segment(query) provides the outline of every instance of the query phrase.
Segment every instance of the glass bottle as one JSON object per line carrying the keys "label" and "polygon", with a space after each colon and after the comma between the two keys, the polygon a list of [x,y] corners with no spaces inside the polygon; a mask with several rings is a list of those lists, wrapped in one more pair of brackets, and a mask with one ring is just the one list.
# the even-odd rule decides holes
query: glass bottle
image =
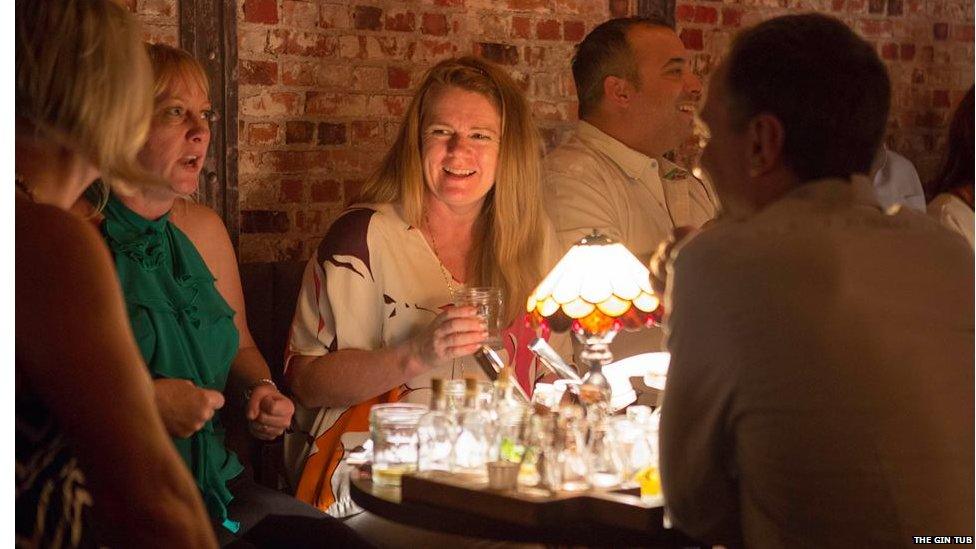
{"label": "glass bottle", "polygon": [[433,378],[431,382],[432,395],[431,396],[430,411],[420,418],[417,428],[418,442],[418,471],[449,471],[454,443],[458,433],[458,427],[455,418],[446,408],[446,398],[444,380],[440,378]]}
{"label": "glass bottle", "polygon": [[625,469],[613,432],[610,428],[607,418],[597,418],[590,426],[590,438],[588,446],[588,458],[589,480],[594,487],[603,488],[609,488],[617,486],[622,482]]}
{"label": "glass bottle", "polygon": [[511,367],[505,367],[499,372],[499,376],[495,383],[495,393],[491,416],[494,423],[494,434],[490,459],[514,462],[520,462],[524,451],[524,441],[523,424],[525,420],[527,409],[524,403],[515,398],[513,384],[518,382],[512,379]]}
{"label": "glass bottle", "polygon": [[465,378],[465,404],[461,412],[459,430],[452,454],[452,471],[481,477],[486,476],[486,464],[489,458],[491,423],[488,411],[480,407],[478,399],[479,388],[477,380],[473,378]]}

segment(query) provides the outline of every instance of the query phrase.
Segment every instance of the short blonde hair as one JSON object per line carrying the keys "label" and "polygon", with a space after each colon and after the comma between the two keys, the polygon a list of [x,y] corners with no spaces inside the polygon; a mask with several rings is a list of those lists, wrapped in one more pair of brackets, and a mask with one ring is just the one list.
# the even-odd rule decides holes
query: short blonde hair
{"label": "short blonde hair", "polygon": [[202,65],[188,51],[163,44],[147,44],[146,49],[152,69],[153,77],[153,99],[157,101],[171,89],[175,82],[181,80],[199,87],[209,99],[210,91],[209,79]]}
{"label": "short blonde hair", "polygon": [[114,185],[124,182],[163,184],[159,179],[147,173],[135,159],[146,138],[153,108],[151,89],[152,75],[147,57],[142,46],[142,31],[132,15],[122,7],[108,0],[16,0],[16,115],[40,138],[51,141],[85,156],[101,171],[102,178]]}
{"label": "short blonde hair", "polygon": [[524,307],[529,294],[544,274],[547,227],[541,205],[541,149],[539,135],[527,102],[515,81],[498,66],[476,57],[466,56],[440,62],[429,70],[407,109],[395,142],[374,174],[366,182],[358,201],[378,203],[398,202],[402,205],[406,222],[419,227],[423,214],[423,199],[426,187],[423,174],[421,155],[421,130],[433,99],[443,88],[454,87],[482,94],[497,108],[501,118],[501,135],[494,185],[486,197],[482,212],[486,228],[485,238],[477,241],[474,262],[475,284],[498,286],[504,290],[504,318],[510,323]]}

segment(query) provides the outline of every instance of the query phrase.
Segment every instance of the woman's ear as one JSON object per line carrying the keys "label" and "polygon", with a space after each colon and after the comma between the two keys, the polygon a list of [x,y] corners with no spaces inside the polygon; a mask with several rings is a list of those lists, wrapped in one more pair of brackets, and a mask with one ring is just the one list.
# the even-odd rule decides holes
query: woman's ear
{"label": "woman's ear", "polygon": [[751,177],[757,177],[766,174],[782,164],[783,147],[785,140],[785,133],[781,121],[774,115],[767,113],[761,113],[750,120],[748,129],[751,143],[749,154],[749,173]]}

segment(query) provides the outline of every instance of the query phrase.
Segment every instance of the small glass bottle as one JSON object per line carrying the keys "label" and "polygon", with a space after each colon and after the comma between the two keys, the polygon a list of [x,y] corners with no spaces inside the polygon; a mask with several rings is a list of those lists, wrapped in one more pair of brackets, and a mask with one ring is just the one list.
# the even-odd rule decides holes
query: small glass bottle
{"label": "small glass bottle", "polygon": [[486,464],[489,459],[491,420],[487,410],[480,407],[478,400],[479,389],[477,380],[473,378],[465,378],[465,404],[460,415],[459,433],[452,454],[452,471],[480,477],[486,476]]}
{"label": "small glass bottle", "polygon": [[523,425],[526,419],[527,411],[526,405],[515,397],[513,384],[518,382],[512,378],[512,371],[510,367],[505,367],[499,372],[499,376],[495,383],[495,390],[494,403],[491,414],[494,425],[494,434],[492,444],[491,459],[520,463],[524,450],[524,440]]}
{"label": "small glass bottle", "polygon": [[418,471],[450,471],[452,453],[455,440],[458,434],[458,427],[454,417],[446,408],[446,395],[444,389],[444,381],[440,378],[433,378],[431,382],[432,395],[431,396],[430,411],[420,418],[417,428],[418,442]]}

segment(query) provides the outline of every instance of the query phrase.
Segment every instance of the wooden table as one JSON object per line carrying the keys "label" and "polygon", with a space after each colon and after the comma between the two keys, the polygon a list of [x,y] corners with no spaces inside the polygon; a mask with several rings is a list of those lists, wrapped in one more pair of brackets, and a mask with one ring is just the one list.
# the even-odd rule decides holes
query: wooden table
{"label": "wooden table", "polygon": [[419,477],[403,477],[408,494],[424,491],[424,501],[402,497],[401,488],[375,485],[367,475],[354,473],[351,482],[351,496],[357,505],[385,519],[412,526],[445,533],[498,540],[562,545],[654,547],[697,547],[701,546],[678,531],[662,528],[663,508],[640,506],[638,498],[624,494],[556,498],[541,505],[501,493],[460,491],[458,487]]}

